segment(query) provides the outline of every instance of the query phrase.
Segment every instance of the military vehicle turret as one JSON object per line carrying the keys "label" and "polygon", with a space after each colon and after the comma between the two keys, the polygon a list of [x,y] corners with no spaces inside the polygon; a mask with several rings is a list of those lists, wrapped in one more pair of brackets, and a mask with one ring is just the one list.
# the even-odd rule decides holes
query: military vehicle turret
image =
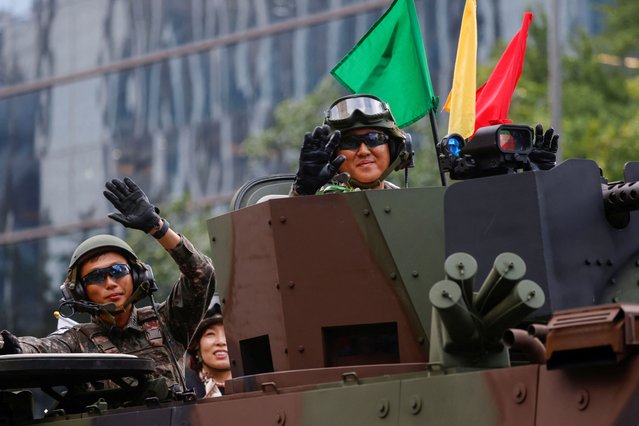
{"label": "military vehicle turret", "polygon": [[[639,228],[638,162],[626,165],[624,182],[608,183],[595,162],[571,158],[546,171],[524,171],[528,144],[512,149],[495,143],[492,134],[480,148],[463,148],[458,160],[443,157],[444,167],[462,180],[448,186],[272,199],[248,205],[207,221],[234,378],[226,383],[226,395],[214,399],[166,401],[142,375],[150,367],[141,360],[125,359],[111,372],[81,364],[93,380],[108,378],[122,382],[124,390],[118,395],[96,394],[94,398],[76,389],[76,379],[46,382],[44,388],[67,385],[57,409],[41,420],[29,410],[29,396],[15,390],[38,383],[8,357],[0,361],[0,424],[137,424],[346,425],[475,425],[636,424],[639,413],[639,320]],[[266,180],[240,192],[249,199],[283,183]],[[133,392],[130,380],[113,379],[117,375],[136,378]]]}

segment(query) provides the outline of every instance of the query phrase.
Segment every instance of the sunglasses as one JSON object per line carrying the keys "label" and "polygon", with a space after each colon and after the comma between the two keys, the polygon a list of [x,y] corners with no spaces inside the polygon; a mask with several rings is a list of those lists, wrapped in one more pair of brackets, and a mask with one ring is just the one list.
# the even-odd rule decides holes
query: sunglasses
{"label": "sunglasses", "polygon": [[117,280],[127,275],[131,272],[129,265],[125,264],[117,264],[104,268],[97,269],[92,271],[80,279],[83,285],[96,284],[102,284],[106,282],[106,276],[108,275]]}
{"label": "sunglasses", "polygon": [[383,145],[389,141],[389,136],[381,132],[369,132],[365,134],[355,134],[344,136],[342,138],[339,145],[339,149],[344,150],[352,150],[356,151],[363,142],[368,148],[374,148]]}

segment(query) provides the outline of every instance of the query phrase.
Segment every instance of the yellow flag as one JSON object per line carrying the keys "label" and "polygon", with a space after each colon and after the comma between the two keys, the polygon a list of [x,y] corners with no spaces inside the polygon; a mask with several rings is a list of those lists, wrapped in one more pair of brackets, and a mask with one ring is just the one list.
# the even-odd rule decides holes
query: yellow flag
{"label": "yellow flag", "polygon": [[458,44],[452,88],[445,107],[450,112],[448,133],[458,133],[467,139],[474,133],[476,89],[476,65],[477,43],[476,4],[476,0],[466,0]]}

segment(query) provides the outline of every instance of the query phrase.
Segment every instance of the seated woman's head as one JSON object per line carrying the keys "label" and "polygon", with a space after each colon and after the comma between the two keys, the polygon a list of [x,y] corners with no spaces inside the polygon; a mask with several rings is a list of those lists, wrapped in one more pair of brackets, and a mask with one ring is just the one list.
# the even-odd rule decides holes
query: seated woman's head
{"label": "seated woman's head", "polygon": [[198,372],[202,371],[212,377],[217,376],[230,378],[230,363],[228,355],[226,339],[222,316],[219,312],[202,319],[193,336],[187,350],[190,356],[190,368]]}

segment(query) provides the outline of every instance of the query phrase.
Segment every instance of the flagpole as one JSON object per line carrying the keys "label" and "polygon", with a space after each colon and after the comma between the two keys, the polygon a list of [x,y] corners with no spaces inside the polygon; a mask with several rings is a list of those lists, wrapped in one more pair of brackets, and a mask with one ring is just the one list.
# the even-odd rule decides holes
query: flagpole
{"label": "flagpole", "polygon": [[429,115],[434,142],[435,153],[436,157],[436,161],[438,165],[441,182],[442,186],[445,187],[447,186],[446,178],[444,172],[442,171],[440,162],[439,162],[437,145],[439,141],[438,133],[437,128],[437,124],[435,119],[434,108],[429,109]]}

